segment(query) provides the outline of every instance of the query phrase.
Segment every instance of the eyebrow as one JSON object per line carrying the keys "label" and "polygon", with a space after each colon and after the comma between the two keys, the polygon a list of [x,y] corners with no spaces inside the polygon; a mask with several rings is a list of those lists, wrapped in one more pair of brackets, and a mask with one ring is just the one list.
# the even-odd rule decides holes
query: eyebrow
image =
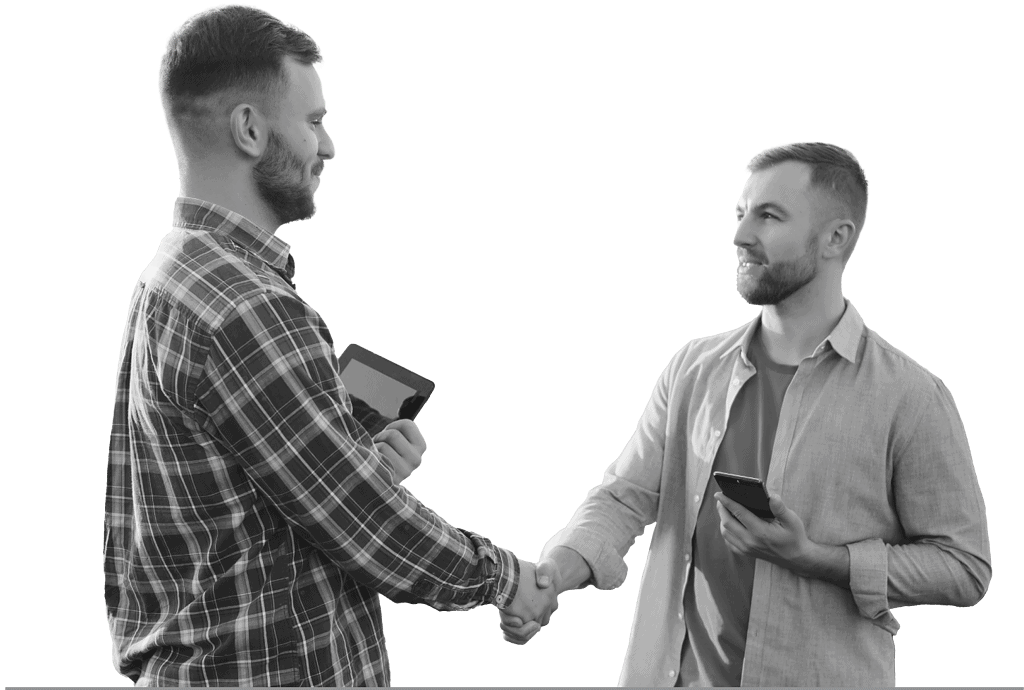
{"label": "eyebrow", "polygon": [[[750,213],[756,213],[761,211],[770,210],[775,212],[780,215],[788,216],[789,214],[787,210],[782,206],[774,202],[765,202],[755,206]],[[736,211],[740,213],[746,213],[738,203]]]}

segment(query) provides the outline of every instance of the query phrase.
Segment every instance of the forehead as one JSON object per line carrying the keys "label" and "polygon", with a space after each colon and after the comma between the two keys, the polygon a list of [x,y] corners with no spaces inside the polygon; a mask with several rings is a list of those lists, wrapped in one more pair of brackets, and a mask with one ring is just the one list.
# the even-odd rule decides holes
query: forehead
{"label": "forehead", "polygon": [[291,57],[286,57],[282,64],[286,79],[287,86],[283,100],[283,110],[297,112],[301,111],[303,115],[310,111],[324,108],[324,103],[321,82],[314,66],[305,64]]}
{"label": "forehead", "polygon": [[769,168],[752,173],[743,188],[739,205],[745,207],[751,207],[763,203],[772,202],[789,207],[797,207],[809,204],[811,168],[808,164],[797,161],[785,161]]}

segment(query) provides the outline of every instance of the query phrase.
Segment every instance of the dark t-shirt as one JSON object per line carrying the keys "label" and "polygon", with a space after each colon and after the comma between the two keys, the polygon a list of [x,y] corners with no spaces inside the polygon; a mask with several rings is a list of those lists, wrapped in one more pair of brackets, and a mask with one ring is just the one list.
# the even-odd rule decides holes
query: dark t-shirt
{"label": "dark t-shirt", "polygon": [[[683,605],[687,636],[683,646],[678,684],[704,686],[740,686],[741,676],[754,575],[755,558],[737,555],[730,551],[720,532],[720,520],[713,495],[720,489],[712,474],[706,488],[698,514],[693,541],[693,572],[685,589]],[[798,367],[775,364],[769,359],[762,345],[758,328],[751,340],[747,355],[757,372],[738,393],[730,412],[728,425],[714,462],[713,470],[755,477],[766,481],[783,397]]]}

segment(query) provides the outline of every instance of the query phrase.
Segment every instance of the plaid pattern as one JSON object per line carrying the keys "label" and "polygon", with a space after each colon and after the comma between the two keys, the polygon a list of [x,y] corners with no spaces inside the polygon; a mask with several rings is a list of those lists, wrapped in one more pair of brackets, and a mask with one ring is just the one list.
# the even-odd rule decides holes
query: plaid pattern
{"label": "plaid pattern", "polygon": [[104,537],[106,603],[117,669],[140,685],[389,685],[378,592],[397,602],[426,603],[440,610],[462,610],[490,602],[502,608],[514,599],[520,570],[514,555],[479,536],[451,527],[398,484],[364,428],[353,418],[351,402],[339,378],[331,336],[319,315],[304,303],[281,275],[288,265],[289,246],[233,212],[195,199],[178,199],[173,226],[135,290],[121,350],[109,456]]}

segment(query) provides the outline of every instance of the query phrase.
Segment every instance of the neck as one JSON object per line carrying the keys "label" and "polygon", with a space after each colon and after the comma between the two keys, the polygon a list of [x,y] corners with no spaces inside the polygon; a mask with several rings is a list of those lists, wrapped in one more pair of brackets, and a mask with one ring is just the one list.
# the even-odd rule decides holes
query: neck
{"label": "neck", "polygon": [[[846,309],[841,287],[841,275],[833,280],[814,281],[776,305],[767,305],[762,308],[760,335],[768,355],[773,361],[787,365],[798,365],[802,360],[811,355],[838,323]],[[823,279],[828,276],[820,275]]]}
{"label": "neck", "polygon": [[216,204],[241,215],[261,228],[273,234],[277,234],[280,225],[272,220],[266,205],[258,201],[254,192],[246,186],[228,179],[220,179],[208,176],[196,176],[183,179],[178,194],[183,197],[189,197]]}

